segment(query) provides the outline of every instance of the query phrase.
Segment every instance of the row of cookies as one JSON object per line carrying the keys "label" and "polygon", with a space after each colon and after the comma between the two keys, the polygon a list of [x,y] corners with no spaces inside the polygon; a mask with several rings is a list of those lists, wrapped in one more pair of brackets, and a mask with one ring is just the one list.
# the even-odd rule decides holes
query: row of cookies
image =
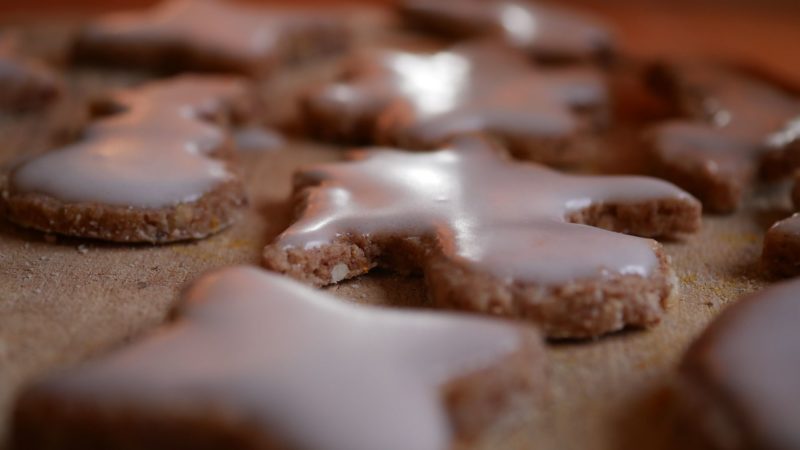
{"label": "row of cookies", "polygon": [[[469,85],[468,107],[452,115],[447,106],[460,92],[440,94],[427,74],[422,85],[423,105],[389,104],[368,112],[355,111],[358,126],[339,125],[353,110],[325,102],[362,98],[359,90],[397,96],[381,72],[406,65],[408,74],[431,70],[449,86],[454,80],[449,72],[487,46],[483,42],[430,56],[395,54],[383,59],[374,55],[349,71],[348,85],[327,86],[309,96],[305,108],[315,125],[357,131],[358,139],[417,148],[446,147],[436,152],[417,154],[387,150],[352,155],[355,161],[314,168],[297,176],[295,191],[300,211],[297,222],[264,251],[265,266],[315,285],[331,284],[381,266],[405,272],[424,271],[434,300],[443,306],[529,318],[554,337],[597,335],[631,325],[650,325],[659,319],[673,288],[668,261],[656,242],[603,231],[586,225],[643,236],[669,236],[698,229],[700,206],[690,195],[666,183],[641,178],[566,176],[533,164],[509,162],[494,145],[481,138],[455,136],[485,129],[513,149],[514,154],[535,160],[547,157],[528,153],[540,151],[559,158],[575,136],[575,123],[598,124],[597,83],[579,69],[561,74],[518,74],[535,71],[491,50],[465,69],[496,66],[505,70],[475,76],[477,86]],[[116,97],[106,106],[117,115],[97,122],[87,133],[88,143],[60,150],[24,164],[14,175],[36,187],[25,190],[17,181],[3,196],[16,221],[36,228],[82,236],[124,241],[166,241],[202,237],[227,225],[228,212],[243,201],[235,186],[238,180],[225,155],[226,127],[248,113],[233,82],[189,77],[150,85]],[[137,154],[103,155],[102,148],[119,148],[118,141],[132,135],[142,139],[135,144],[176,149],[175,155]],[[131,357],[96,380],[82,374],[71,388],[79,392],[86,379],[90,385],[112,381],[142,362]],[[534,371],[510,375],[510,385],[521,385]],[[299,406],[299,417],[324,408],[316,404]],[[201,314],[207,297],[187,295]],[[304,445],[327,448],[333,437]],[[80,210],[71,210],[52,200],[81,205]],[[532,130],[517,147],[512,138]],[[288,295],[284,291],[264,293],[271,298]],[[223,396],[241,395],[225,386]],[[261,314],[244,308],[241,317]],[[344,440],[341,449],[360,446]],[[122,189],[114,180],[132,182]],[[534,118],[520,124],[520,116]],[[97,170],[80,171],[88,164]],[[258,416],[271,413],[248,410]],[[283,377],[300,376],[295,370]],[[453,394],[456,398],[478,394]]]}

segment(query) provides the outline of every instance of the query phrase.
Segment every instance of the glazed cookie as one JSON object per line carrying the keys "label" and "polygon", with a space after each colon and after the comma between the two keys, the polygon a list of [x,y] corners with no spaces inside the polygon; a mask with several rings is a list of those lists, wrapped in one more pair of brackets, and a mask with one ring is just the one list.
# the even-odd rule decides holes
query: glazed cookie
{"label": "glazed cookie", "polygon": [[0,38],[0,87],[0,110],[15,111],[26,111],[39,110],[54,103],[62,95],[63,87],[57,77],[41,65],[25,60],[14,53],[4,39]]}
{"label": "glazed cookie", "polygon": [[397,51],[383,51],[355,56],[347,63],[341,80],[319,87],[308,95],[302,106],[310,132],[326,139],[351,144],[390,145],[413,149],[435,149],[455,136],[482,131],[504,142],[515,156],[557,166],[574,165],[584,160],[595,148],[599,132],[607,125],[609,114],[608,94],[602,75],[593,69],[544,70],[533,66],[517,53],[496,42],[480,41],[433,53],[417,53]]}
{"label": "glazed cookie", "polygon": [[55,441],[61,449],[107,448],[142,449],[263,449],[272,448],[354,450],[391,449],[446,450],[455,442],[467,441],[525,403],[534,400],[544,381],[544,351],[540,335],[534,329],[500,321],[467,316],[391,310],[348,303],[279,276],[254,268],[238,267],[207,274],[185,291],[177,312],[177,320],[129,348],[50,377],[28,388],[18,400],[14,416],[13,440],[16,449],[49,449]]}
{"label": "glazed cookie", "polygon": [[[766,233],[763,245],[762,264],[767,271],[773,274],[781,276],[795,276],[800,275],[800,212],[786,219],[776,222]],[[800,209],[800,171],[795,176],[795,182],[792,195],[795,208]]]}
{"label": "glazed cookie", "polygon": [[432,300],[439,306],[527,319],[540,325],[549,337],[587,337],[615,331],[627,326],[648,326],[659,322],[674,287],[668,258],[656,241],[620,234],[625,233],[642,236],[670,236],[699,229],[701,205],[688,194],[664,181],[639,177],[566,176],[533,163],[512,163],[484,140],[465,136],[441,151],[420,154],[384,149],[356,153],[352,162],[324,165],[298,174],[294,190],[300,206],[298,220],[264,249],[264,266],[319,287],[359,275],[379,266],[403,272],[424,272]]}
{"label": "glazed cookie", "polygon": [[772,85],[722,67],[689,64],[679,67],[655,66],[650,74],[654,86],[675,101],[678,110],[685,117],[656,126],[649,137],[656,170],[659,175],[683,187],[697,196],[708,210],[716,212],[730,212],[737,209],[744,191],[760,173],[769,179],[789,175],[793,168],[800,166],[800,120],[800,101]]}
{"label": "glazed cookie", "polygon": [[522,0],[452,0],[446,1],[424,0],[402,0],[400,4],[400,11],[406,22],[413,27],[441,35],[453,37],[462,37],[491,35],[503,37],[509,44],[521,49],[538,60],[546,62],[566,62],[607,60],[613,52],[613,35],[603,23],[587,15],[565,8]]}
{"label": "glazed cookie", "polygon": [[232,150],[227,126],[229,121],[249,113],[250,98],[244,85],[234,78],[185,77],[156,82],[111,96],[103,105],[109,115],[89,125],[78,142],[35,157],[20,164],[3,180],[0,204],[8,217],[19,225],[53,233],[121,242],[145,242],[160,243],[205,237],[230,225],[245,202],[243,187],[232,166]]}
{"label": "glazed cookie", "polygon": [[167,71],[200,70],[232,72],[257,76],[264,75],[282,65],[341,50],[347,46],[349,33],[342,21],[331,14],[313,10],[269,9],[218,0],[169,0],[145,13],[124,13],[110,15],[90,24],[80,33],[75,46],[75,55],[79,59],[136,67],[149,67]]}
{"label": "glazed cookie", "polygon": [[800,329],[796,324],[800,315],[800,281],[793,281],[774,286],[743,299],[728,308],[701,336],[690,348],[681,367],[681,396],[686,402],[689,423],[696,424],[712,443],[722,449],[787,449],[800,448],[800,431],[797,420],[797,410],[800,399]]}

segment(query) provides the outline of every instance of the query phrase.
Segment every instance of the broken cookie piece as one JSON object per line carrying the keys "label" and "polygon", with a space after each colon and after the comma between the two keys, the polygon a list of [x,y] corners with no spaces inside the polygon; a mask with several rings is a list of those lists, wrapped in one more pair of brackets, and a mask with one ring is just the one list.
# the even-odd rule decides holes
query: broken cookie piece
{"label": "broken cookie piece", "polygon": [[245,199],[242,183],[233,167],[231,141],[228,130],[231,121],[250,113],[251,103],[247,88],[236,79],[187,76],[149,84],[118,93],[105,101],[103,107],[110,114],[91,123],[77,142],[32,158],[15,167],[2,181],[0,203],[9,219],[20,225],[50,233],[120,242],[144,242],[159,243],[202,238],[226,228],[234,221]]}
{"label": "broken cookie piece", "polygon": [[498,36],[511,45],[522,50],[541,62],[604,61],[612,55],[614,46],[612,34],[606,25],[591,16],[564,7],[523,0],[402,0],[399,7],[402,16],[411,27],[448,37]]}
{"label": "broken cookie piece", "polygon": [[266,8],[219,0],[169,0],[146,12],[118,13],[107,16],[89,24],[78,37],[75,46],[75,56],[80,59],[139,68],[143,67],[170,71],[201,70],[230,72],[263,77],[283,65],[343,50],[349,43],[349,32],[342,19],[333,14],[311,9]]}
{"label": "broken cookie piece", "polygon": [[305,122],[312,133],[327,140],[352,144],[392,145],[410,149],[432,150],[457,136],[482,132],[503,142],[516,157],[556,166],[574,166],[584,161],[596,151],[600,133],[609,122],[609,102],[607,88],[601,73],[589,68],[545,70],[533,66],[521,56],[498,43],[482,41],[432,53],[421,53],[398,51],[378,51],[356,56],[347,61],[340,81],[323,85],[309,94],[303,104]]}
{"label": "broken cookie piece", "polygon": [[684,403],[687,422],[697,428],[716,449],[787,449],[800,448],[800,430],[797,425],[800,401],[800,331],[797,324],[800,313],[800,281],[791,281],[776,285],[740,300],[725,310],[692,345],[685,356],[681,369],[680,396]]}
{"label": "broken cookie piece", "polygon": [[540,325],[549,337],[592,337],[631,326],[650,326],[660,321],[675,283],[667,257],[658,242],[633,236],[671,236],[699,229],[701,208],[697,200],[668,182],[640,177],[600,177],[564,175],[536,164],[511,162],[485,140],[468,136],[437,152],[417,154],[385,148],[355,153],[353,161],[314,167],[297,175],[294,189],[300,210],[296,221],[264,250],[265,267],[320,287],[362,274],[378,266],[402,272],[424,272],[433,302],[440,306],[527,319]]}
{"label": "broken cookie piece", "polygon": [[724,67],[700,64],[687,64],[675,66],[657,65],[650,74],[655,87],[674,101],[679,112],[683,117],[656,126],[650,133],[649,140],[657,174],[677,184],[697,196],[708,211],[725,213],[737,210],[744,192],[760,174],[771,179],[787,176],[800,164],[800,100],[774,86]]}
{"label": "broken cookie piece", "polygon": [[233,267],[205,275],[187,288],[177,309],[176,320],[137,343],[77,367],[53,374],[27,388],[17,401],[13,417],[12,441],[15,449],[35,450],[52,448],[53,441],[61,448],[148,449],[205,448],[246,449],[447,450],[472,439],[525,404],[528,409],[544,383],[545,354],[540,334],[533,328],[498,320],[459,315],[391,310],[348,303],[285,278],[253,267]]}

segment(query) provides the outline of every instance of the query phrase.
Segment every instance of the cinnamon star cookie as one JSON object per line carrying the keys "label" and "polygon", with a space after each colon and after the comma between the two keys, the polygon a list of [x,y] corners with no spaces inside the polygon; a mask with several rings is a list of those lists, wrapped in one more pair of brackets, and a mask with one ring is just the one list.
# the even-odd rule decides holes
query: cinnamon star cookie
{"label": "cinnamon star cookie", "polygon": [[533,328],[474,316],[402,311],[352,304],[257,268],[235,267],[207,274],[192,284],[177,307],[177,319],[136,343],[78,367],[54,374],[26,389],[16,403],[12,432],[15,448],[29,450],[58,448],[151,449],[268,449],[390,450],[394,449],[447,450],[456,442],[467,441],[535,396],[544,378],[544,351],[540,335]]}
{"label": "cinnamon star cookie", "polygon": [[112,14],[89,24],[78,37],[75,46],[75,53],[78,58],[140,68],[147,67],[164,70],[206,70],[232,72],[257,76],[264,75],[283,65],[328,53],[340,51],[348,45],[349,33],[342,20],[333,14],[311,9],[267,8],[243,5],[237,2],[217,0],[167,0],[150,11]]}
{"label": "cinnamon star cookie", "polygon": [[738,301],[723,312],[688,350],[681,368],[681,394],[686,403],[689,422],[696,425],[718,449],[789,449],[800,448],[800,429],[797,424],[800,411],[800,330],[800,281],[792,281],[773,286]]}
{"label": "cinnamon star cookie", "polygon": [[346,62],[341,79],[314,89],[303,102],[305,122],[311,132],[325,139],[353,144],[393,145],[413,149],[433,149],[460,135],[482,132],[502,141],[516,157],[558,166],[569,166],[582,162],[596,149],[599,132],[606,128],[609,116],[608,92],[601,73],[589,68],[555,69],[546,70],[533,66],[516,52],[494,42],[480,41],[433,53],[421,53],[398,51],[375,51],[355,56]]}
{"label": "cinnamon star cookie", "polygon": [[667,182],[640,177],[567,176],[533,163],[512,163],[483,139],[466,137],[437,152],[415,154],[387,148],[355,153],[351,162],[323,165],[297,174],[294,187],[299,211],[297,220],[264,250],[264,266],[313,285],[323,286],[362,274],[378,266],[404,272],[424,272],[433,301],[439,306],[528,319],[540,325],[550,337],[588,337],[619,330],[627,325],[646,326],[659,322],[674,287],[668,259],[658,242],[633,236],[671,236],[699,229],[701,210],[698,200]]}
{"label": "cinnamon star cookie", "polygon": [[456,37],[483,36],[490,35],[502,37],[507,42],[541,61],[554,62],[593,61],[608,59],[614,51],[612,34],[604,23],[590,16],[567,8],[524,0],[402,0],[399,9],[406,22],[413,27],[441,35]]}
{"label": "cinnamon star cookie", "polygon": [[235,117],[249,114],[250,97],[244,85],[234,78],[185,77],[152,83],[113,95],[102,105],[108,114],[88,126],[79,141],[32,158],[15,167],[1,182],[0,205],[9,219],[20,225],[52,233],[122,242],[150,242],[157,243],[203,238],[230,225],[236,217],[238,209],[245,201],[242,184],[232,165],[232,150],[227,126]]}
{"label": "cinnamon star cookie", "polygon": [[651,133],[650,140],[656,168],[659,175],[683,187],[697,196],[708,210],[716,212],[731,212],[738,208],[744,191],[760,174],[769,179],[788,176],[800,163],[800,100],[770,84],[723,67],[697,64],[689,64],[681,66],[656,66],[651,75],[657,88],[675,101],[678,110],[684,117],[657,126]]}

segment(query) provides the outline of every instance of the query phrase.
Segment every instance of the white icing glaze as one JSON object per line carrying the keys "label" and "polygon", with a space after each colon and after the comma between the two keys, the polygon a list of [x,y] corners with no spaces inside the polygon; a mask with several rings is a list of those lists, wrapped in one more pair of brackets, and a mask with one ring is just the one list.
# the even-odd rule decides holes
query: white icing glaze
{"label": "white icing glaze", "polygon": [[305,173],[308,178],[322,180],[321,186],[310,189],[306,209],[298,221],[277,238],[276,244],[286,247],[309,248],[326,244],[345,234],[412,236],[436,236],[446,256],[459,259],[504,279],[551,284],[612,273],[649,275],[657,264],[654,241],[565,222],[566,215],[591,205],[609,202],[617,204],[645,202],[661,199],[672,199],[696,202],[691,196],[669,183],[644,177],[600,177],[563,175],[539,165],[515,163],[505,160],[482,140],[463,137],[445,150],[424,154],[413,154],[385,149],[361,154],[357,161],[323,166]]}
{"label": "white icing glaze", "polygon": [[277,275],[253,268],[235,267],[209,274],[197,281],[185,295],[178,322],[164,328],[138,344],[49,380],[48,389],[107,411],[145,411],[155,415],[177,411],[193,417],[221,411],[236,424],[252,425],[294,448],[345,450],[402,449],[433,450],[450,448],[450,426],[439,388],[454,378],[494,364],[519,349],[522,341],[518,330],[503,322],[468,316],[401,311],[350,304]]}
{"label": "white icing glaze", "polygon": [[363,111],[376,116],[380,132],[396,136],[412,136],[417,140],[433,146],[452,136],[479,131],[517,136],[558,137],[572,134],[579,129],[580,123],[574,112],[574,108],[602,106],[607,102],[607,90],[600,74],[591,69],[576,69],[541,71],[533,67],[525,58],[502,46],[487,42],[474,43],[435,53],[417,53],[394,51],[375,52],[355,59],[350,65],[347,79],[322,91],[315,99],[325,110]]}
{"label": "white icing glaze", "polygon": [[55,150],[28,161],[13,171],[12,182],[15,191],[45,194],[66,202],[94,202],[113,205],[149,208],[156,208],[195,200],[220,183],[232,178],[224,160],[215,158],[213,154],[224,146],[228,138],[225,131],[207,118],[225,112],[225,102],[242,93],[243,86],[233,79],[219,78],[181,77],[176,79],[153,83],[121,93],[113,99],[124,111],[95,122],[86,129],[83,138],[74,144]]}

